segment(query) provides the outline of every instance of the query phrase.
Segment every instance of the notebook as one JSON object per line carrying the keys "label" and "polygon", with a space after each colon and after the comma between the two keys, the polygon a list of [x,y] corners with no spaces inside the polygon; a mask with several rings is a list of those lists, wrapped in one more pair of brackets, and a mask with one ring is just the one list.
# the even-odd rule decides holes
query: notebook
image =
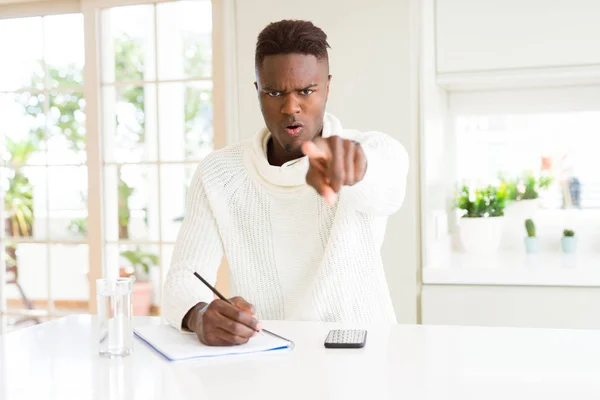
{"label": "notebook", "polygon": [[293,349],[293,343],[285,340],[274,337],[266,333],[260,333],[250,339],[248,343],[242,345],[232,346],[208,346],[201,344],[195,334],[186,332],[183,333],[169,325],[143,325],[134,328],[136,336],[145,342],[170,361],[176,361],[206,357],[212,357],[261,352],[290,349]]}

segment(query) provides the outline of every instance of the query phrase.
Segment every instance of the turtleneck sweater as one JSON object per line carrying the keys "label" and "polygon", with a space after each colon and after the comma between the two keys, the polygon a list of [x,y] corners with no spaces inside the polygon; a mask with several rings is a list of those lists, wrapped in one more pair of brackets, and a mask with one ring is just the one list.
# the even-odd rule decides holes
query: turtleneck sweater
{"label": "turtleneck sweater", "polygon": [[334,115],[325,113],[322,135],[325,138],[334,135],[359,142],[367,157],[367,169],[363,180],[352,186],[343,186],[335,204],[330,207],[306,181],[309,164],[306,156],[277,167],[269,164],[267,157],[267,144],[271,134],[266,128],[260,129],[252,139],[214,151],[201,162],[192,179],[188,196],[187,210],[179,232],[163,291],[163,315],[170,324],[181,330],[183,317],[196,303],[213,301],[214,295],[192,273],[196,271],[214,286],[223,255],[227,258],[229,266],[230,292],[232,296],[241,296],[256,307],[256,318],[268,320],[303,320],[337,322],[396,322],[380,253],[388,217],[400,208],[404,198],[409,156],[400,143],[386,134],[345,129]]}

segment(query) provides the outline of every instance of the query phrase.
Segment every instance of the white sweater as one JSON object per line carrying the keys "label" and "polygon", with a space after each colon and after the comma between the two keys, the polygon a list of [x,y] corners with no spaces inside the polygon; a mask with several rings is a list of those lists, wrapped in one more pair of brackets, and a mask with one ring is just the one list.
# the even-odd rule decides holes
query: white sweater
{"label": "white sweater", "polygon": [[164,316],[169,323],[180,329],[183,317],[198,301],[211,302],[215,296],[192,274],[194,270],[214,285],[223,254],[227,258],[230,268],[231,296],[240,295],[255,306],[257,318],[271,320],[278,319],[353,322],[396,322],[380,254],[387,217],[398,210],[403,202],[408,165],[408,155],[401,144],[386,134],[343,129],[338,119],[327,113],[324,120],[323,137],[335,135],[360,142],[367,157],[367,169],[364,179],[356,185],[343,187],[334,206],[329,206],[305,180],[309,164],[306,157],[286,163],[281,167],[270,166],[266,156],[266,145],[270,133],[264,128],[251,140],[227,147],[212,153],[201,162],[192,180],[186,214],[179,233],[163,293]]}

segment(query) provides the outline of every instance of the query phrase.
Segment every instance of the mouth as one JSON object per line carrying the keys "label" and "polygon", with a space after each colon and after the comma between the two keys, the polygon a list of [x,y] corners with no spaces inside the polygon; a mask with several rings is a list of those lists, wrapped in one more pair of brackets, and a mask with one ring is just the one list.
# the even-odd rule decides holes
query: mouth
{"label": "mouth", "polygon": [[303,124],[300,122],[294,122],[284,126],[285,131],[291,136],[294,137],[298,136],[301,132],[303,128]]}

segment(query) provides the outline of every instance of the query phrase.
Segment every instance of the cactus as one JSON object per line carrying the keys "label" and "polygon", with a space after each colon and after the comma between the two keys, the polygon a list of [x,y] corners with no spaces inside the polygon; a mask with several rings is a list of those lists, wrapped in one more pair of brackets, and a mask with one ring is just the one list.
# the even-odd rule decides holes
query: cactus
{"label": "cactus", "polygon": [[563,235],[566,237],[574,237],[575,235],[574,231],[572,230],[565,229],[563,232]]}
{"label": "cactus", "polygon": [[525,225],[528,237],[535,237],[536,235],[536,230],[534,222],[530,219],[528,219],[525,221]]}

